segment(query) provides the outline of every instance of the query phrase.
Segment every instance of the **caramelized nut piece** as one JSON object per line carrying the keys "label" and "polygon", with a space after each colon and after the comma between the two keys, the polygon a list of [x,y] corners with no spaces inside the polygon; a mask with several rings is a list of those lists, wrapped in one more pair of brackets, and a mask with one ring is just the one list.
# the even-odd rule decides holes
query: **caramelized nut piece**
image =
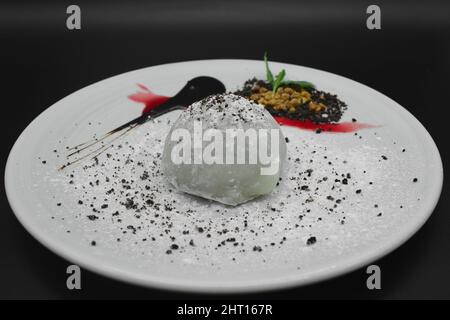
{"label": "caramelized nut piece", "polygon": [[326,107],[326,106],[321,103],[317,103],[313,101],[310,101],[308,105],[310,109],[311,110],[317,112],[319,112],[327,108]]}
{"label": "caramelized nut piece", "polygon": [[285,89],[284,87],[284,91],[285,93],[289,93],[290,94],[294,92],[295,91],[291,88],[289,87],[286,87]]}

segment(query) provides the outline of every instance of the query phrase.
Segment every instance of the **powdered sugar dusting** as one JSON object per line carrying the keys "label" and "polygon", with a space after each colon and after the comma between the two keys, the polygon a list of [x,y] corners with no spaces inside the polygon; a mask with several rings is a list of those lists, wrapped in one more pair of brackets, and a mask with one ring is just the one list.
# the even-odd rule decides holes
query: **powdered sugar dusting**
{"label": "powdered sugar dusting", "polygon": [[[270,194],[236,207],[230,207],[175,191],[163,176],[160,165],[164,141],[171,125],[180,113],[174,112],[142,126],[96,160],[63,172],[58,179],[51,178],[55,172],[49,172],[43,183],[54,193],[56,207],[59,197],[70,195],[62,204],[61,217],[54,217],[60,222],[62,217],[72,221],[66,228],[70,231],[73,227],[83,234],[83,238],[94,250],[111,251],[119,256],[124,254],[143,268],[154,267],[154,260],[186,266],[179,273],[199,273],[212,269],[227,273],[239,268],[244,273],[257,269],[270,270],[283,264],[287,268],[302,268],[307,260],[319,262],[331,254],[337,258],[356,247],[367,246],[376,242],[379,235],[396,226],[400,218],[407,219],[402,213],[419,201],[416,194],[399,194],[395,186],[399,183],[415,185],[409,171],[393,170],[389,167],[397,167],[407,153],[399,146],[397,155],[386,154],[375,131],[363,139],[353,135],[334,137],[303,132],[292,128],[283,128],[288,144],[288,157],[287,172],[276,189]],[[386,170],[392,173],[388,177],[383,175]]]}

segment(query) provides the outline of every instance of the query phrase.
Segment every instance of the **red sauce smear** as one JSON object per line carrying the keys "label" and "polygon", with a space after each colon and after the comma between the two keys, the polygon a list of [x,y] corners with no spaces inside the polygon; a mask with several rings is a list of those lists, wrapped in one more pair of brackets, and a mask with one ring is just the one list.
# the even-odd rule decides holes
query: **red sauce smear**
{"label": "red sauce smear", "polygon": [[346,133],[355,132],[362,129],[372,128],[377,127],[370,124],[354,122],[330,123],[316,123],[312,121],[308,120],[295,120],[283,117],[274,117],[277,122],[282,125],[293,126],[301,129],[315,131],[320,130],[325,133]]}
{"label": "red sauce smear", "polygon": [[144,110],[143,108],[142,114],[146,114],[153,109],[158,106],[166,102],[170,97],[164,96],[159,95],[155,94],[151,91],[145,86],[141,84],[138,84],[139,88],[143,90],[133,94],[129,95],[128,98],[133,101],[146,104]]}
{"label": "red sauce smear", "polygon": [[[354,122],[330,123],[318,123],[308,120],[296,120],[283,117],[274,116],[275,120],[280,124],[294,127],[305,130],[315,131],[320,130],[325,133],[348,133],[355,132],[359,130],[378,127],[370,124]],[[137,84],[142,91],[129,95],[128,98],[133,101],[145,104],[145,108],[143,109],[142,114],[146,114],[147,113],[156,107],[166,102],[170,97],[155,94],[142,84]]]}

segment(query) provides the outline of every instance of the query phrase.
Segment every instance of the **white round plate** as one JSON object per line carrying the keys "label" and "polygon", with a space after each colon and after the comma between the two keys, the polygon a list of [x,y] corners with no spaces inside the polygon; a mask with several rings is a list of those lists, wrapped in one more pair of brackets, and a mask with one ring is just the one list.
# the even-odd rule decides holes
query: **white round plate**
{"label": "white round plate", "polygon": [[[19,137],[10,153],[6,168],[5,182],[8,199],[17,218],[36,239],[60,256],[83,267],[106,276],[144,286],[199,292],[245,292],[298,286],[337,276],[368,264],[397,248],[414,234],[430,216],[439,198],[444,173],[438,150],[429,134],[415,118],[397,103],[375,90],[341,76],[305,67],[273,62],[270,67],[275,73],[285,67],[289,79],[306,80],[315,84],[318,89],[336,94],[349,105],[342,121],[356,120],[378,126],[355,133],[320,133],[283,126],[283,132],[289,138],[288,149],[289,161],[288,172],[281,184],[271,195],[234,208],[226,207],[170,191],[163,178],[157,175],[153,163],[158,166],[164,137],[178,112],[172,112],[131,132],[111,150],[112,159],[102,154],[97,165],[91,161],[59,171],[58,167],[65,162],[65,148],[90,139],[95,134],[103,133],[139,115],[143,106],[127,98],[138,90],[137,84],[143,84],[157,94],[172,96],[190,79],[202,75],[215,77],[224,83],[229,91],[234,91],[251,77],[265,78],[263,61],[235,60],[206,60],[170,64],[141,69],[110,78],[86,87],[55,103],[32,122]],[[121,187],[120,179],[126,179],[131,185],[127,192],[156,194],[161,206],[150,205],[140,212],[124,207],[127,189]],[[145,170],[150,171],[150,179],[139,179]],[[351,177],[346,184],[341,183],[348,172]],[[94,214],[100,218],[92,221],[86,216]],[[114,186],[116,190],[111,195],[107,189]],[[300,190],[303,184],[308,186],[308,190]],[[179,249],[169,249],[175,243]]]}

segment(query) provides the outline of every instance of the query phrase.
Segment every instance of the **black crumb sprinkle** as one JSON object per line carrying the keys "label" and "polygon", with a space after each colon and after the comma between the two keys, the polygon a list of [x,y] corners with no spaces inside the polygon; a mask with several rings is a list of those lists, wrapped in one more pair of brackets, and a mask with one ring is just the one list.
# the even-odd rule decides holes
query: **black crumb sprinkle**
{"label": "black crumb sprinkle", "polygon": [[253,251],[257,252],[261,252],[262,250],[261,246],[254,246],[253,249]]}
{"label": "black crumb sprinkle", "polygon": [[200,233],[203,233],[204,231],[205,230],[201,227],[197,227],[197,231]]}
{"label": "black crumb sprinkle", "polygon": [[311,236],[313,237],[308,238],[306,242],[306,243],[308,246],[311,245],[315,244],[317,241],[317,240],[315,236]]}

